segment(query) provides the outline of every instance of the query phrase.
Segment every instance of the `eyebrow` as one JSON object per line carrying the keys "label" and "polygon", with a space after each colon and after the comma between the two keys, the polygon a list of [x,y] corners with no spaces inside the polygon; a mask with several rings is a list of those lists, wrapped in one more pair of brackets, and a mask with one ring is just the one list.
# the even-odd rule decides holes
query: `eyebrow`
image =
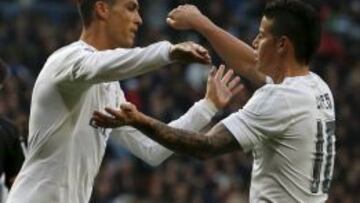
{"label": "eyebrow", "polygon": [[130,1],[126,4],[133,6],[137,7],[135,8],[138,9],[139,9],[139,4],[135,1]]}

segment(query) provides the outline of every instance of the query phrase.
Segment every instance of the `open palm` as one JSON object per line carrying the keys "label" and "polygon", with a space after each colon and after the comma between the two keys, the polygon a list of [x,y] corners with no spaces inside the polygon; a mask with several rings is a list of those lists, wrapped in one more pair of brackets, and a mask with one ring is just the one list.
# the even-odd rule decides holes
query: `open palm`
{"label": "open palm", "polygon": [[234,74],[233,70],[228,70],[225,74],[225,66],[221,65],[217,71],[214,67],[211,71],[208,77],[207,85],[206,98],[210,100],[214,103],[216,107],[220,109],[226,107],[224,106],[228,105],[233,96],[243,90],[243,85],[239,85],[240,81],[240,77],[236,76],[234,76]]}

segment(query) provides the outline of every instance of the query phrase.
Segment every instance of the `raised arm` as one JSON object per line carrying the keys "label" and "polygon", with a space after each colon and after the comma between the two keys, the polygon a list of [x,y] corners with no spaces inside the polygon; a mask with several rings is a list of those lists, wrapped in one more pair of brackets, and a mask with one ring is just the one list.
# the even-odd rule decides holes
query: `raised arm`
{"label": "raised arm", "polygon": [[[121,48],[103,51],[98,51],[84,44],[82,47],[72,50],[73,53],[68,53],[68,58],[66,59],[61,58],[61,63],[69,63],[65,69],[56,70],[59,72],[54,73],[63,81],[94,83],[114,81],[130,78],[153,70],[173,62],[197,62],[206,64],[210,63],[210,57],[207,50],[199,45],[192,42],[186,42],[174,45],[164,41],[162,42],[156,43],[144,48],[137,48],[125,49]],[[51,57],[49,61],[51,62]]]}
{"label": "raised arm", "polygon": [[173,28],[181,30],[187,30],[192,29],[198,32],[208,40],[214,49],[226,63],[231,68],[236,72],[251,81],[255,86],[259,87],[266,83],[266,76],[255,68],[255,56],[254,49],[244,42],[238,39],[216,25],[199,11],[194,5],[182,5],[170,12],[167,19],[167,23]]}

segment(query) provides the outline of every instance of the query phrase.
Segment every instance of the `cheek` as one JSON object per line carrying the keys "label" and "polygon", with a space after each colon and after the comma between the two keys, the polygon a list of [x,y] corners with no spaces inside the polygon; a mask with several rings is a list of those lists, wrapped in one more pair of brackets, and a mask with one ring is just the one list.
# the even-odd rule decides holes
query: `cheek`
{"label": "cheek", "polygon": [[264,61],[263,60],[266,55],[266,49],[264,45],[265,44],[259,44],[258,52],[260,61]]}
{"label": "cheek", "polygon": [[266,43],[262,43],[261,45],[260,43],[259,50],[259,57],[262,61],[266,61],[271,60],[275,50],[273,50],[270,45]]}
{"label": "cheek", "polygon": [[126,11],[122,10],[123,11],[119,11],[114,15],[112,17],[115,25],[113,26],[116,26],[115,29],[123,31],[126,30],[126,26],[127,28],[129,24],[129,20],[130,21],[128,16],[126,15]]}

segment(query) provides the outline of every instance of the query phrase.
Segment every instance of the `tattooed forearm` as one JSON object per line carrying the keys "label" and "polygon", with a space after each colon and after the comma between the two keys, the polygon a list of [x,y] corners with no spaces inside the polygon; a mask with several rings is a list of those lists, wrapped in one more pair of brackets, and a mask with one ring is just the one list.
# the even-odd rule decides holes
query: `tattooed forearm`
{"label": "tattooed forearm", "polygon": [[191,132],[189,131],[172,128],[161,122],[146,116],[141,121],[136,123],[134,126],[145,134],[152,139],[167,147],[168,148],[180,153],[183,153],[201,159],[209,158],[214,156],[239,149],[239,145],[235,139],[226,129],[222,128],[217,128],[210,130],[209,134]]}

